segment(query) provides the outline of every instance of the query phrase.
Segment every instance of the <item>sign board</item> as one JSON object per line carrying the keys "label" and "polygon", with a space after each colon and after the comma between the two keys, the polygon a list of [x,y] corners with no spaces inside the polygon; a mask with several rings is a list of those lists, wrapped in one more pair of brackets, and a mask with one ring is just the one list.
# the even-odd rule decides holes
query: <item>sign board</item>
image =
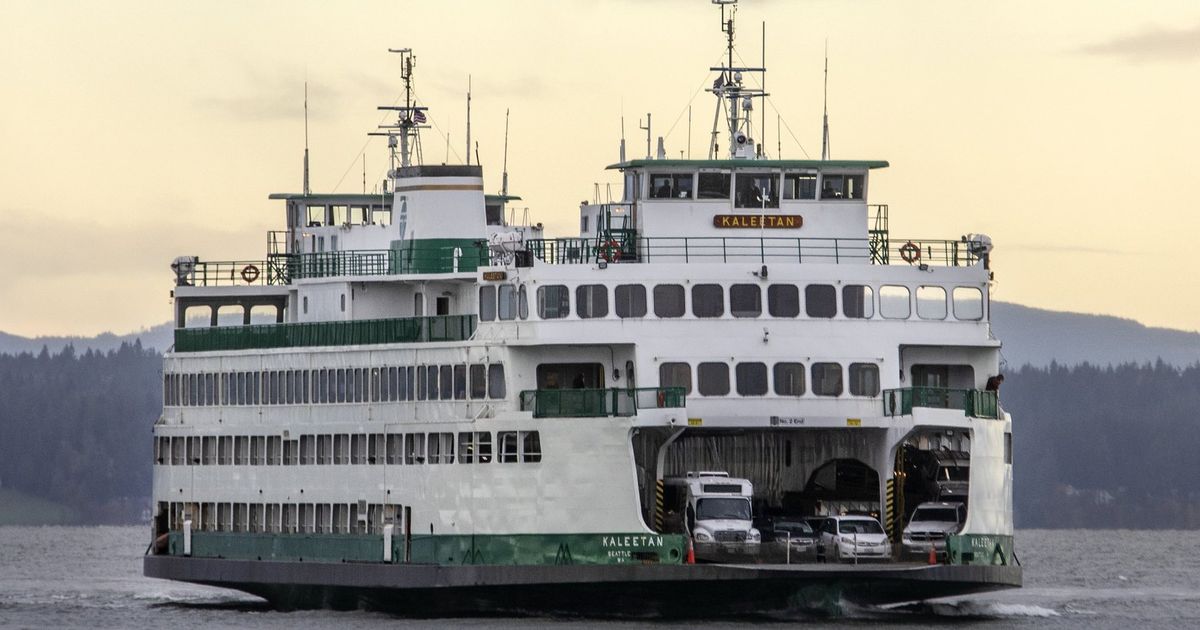
{"label": "sign board", "polygon": [[484,271],[482,274],[482,279],[485,281],[502,281],[506,279],[507,275],[505,271]]}
{"label": "sign board", "polygon": [[713,217],[713,225],[717,228],[790,229],[798,229],[802,227],[803,219],[801,215],[761,214],[750,214],[740,215],[720,214]]}

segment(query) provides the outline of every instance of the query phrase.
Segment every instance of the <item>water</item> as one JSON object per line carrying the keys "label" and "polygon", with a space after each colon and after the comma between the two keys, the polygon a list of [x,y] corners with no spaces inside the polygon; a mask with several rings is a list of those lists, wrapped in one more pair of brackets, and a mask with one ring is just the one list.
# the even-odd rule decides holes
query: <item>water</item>
{"label": "water", "polygon": [[[801,619],[796,623],[813,628],[876,627],[880,626],[1002,628],[1117,628],[1200,627],[1200,531],[1067,531],[1028,530],[1017,533],[1017,550],[1026,570],[1024,589],[890,611],[848,607],[840,617]],[[110,628],[155,627],[218,628],[239,627],[303,629],[336,626],[341,630],[364,628],[419,628],[434,624],[428,620],[406,620],[371,612],[306,611],[283,613],[272,611],[256,598],[235,592],[141,577],[141,556],[147,541],[144,527],[50,527],[42,528],[0,527],[0,628]],[[488,618],[444,620],[435,623],[456,628],[518,628],[555,625],[578,627],[637,628],[646,623],[585,620]],[[759,625],[722,621],[703,624],[714,628]],[[663,623],[668,628],[692,628],[695,623]]]}

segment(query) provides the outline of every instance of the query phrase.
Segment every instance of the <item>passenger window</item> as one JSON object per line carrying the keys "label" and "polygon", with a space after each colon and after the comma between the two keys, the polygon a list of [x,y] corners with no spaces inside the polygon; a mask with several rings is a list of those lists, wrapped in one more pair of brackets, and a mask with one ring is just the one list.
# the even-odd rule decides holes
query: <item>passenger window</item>
{"label": "passenger window", "polygon": [[768,390],[767,375],[767,369],[765,363],[754,362],[738,363],[736,367],[737,389],[738,394],[742,396],[761,396],[766,394]]}
{"label": "passenger window", "polygon": [[454,383],[452,366],[445,365],[440,367],[439,378],[440,399],[445,400],[450,400],[455,399],[453,385]]}
{"label": "passenger window", "polygon": [[716,284],[699,284],[692,287],[692,309],[694,317],[709,318],[721,317],[724,313],[724,303],[723,288]]}
{"label": "passenger window", "polygon": [[768,304],[769,314],[774,317],[794,318],[798,316],[800,310],[799,289],[794,285],[777,284],[768,286]]}
{"label": "passenger window", "polygon": [[779,199],[777,188],[778,176],[767,173],[737,173],[736,178],[736,208],[777,208]]}
{"label": "passenger window", "polygon": [[608,315],[607,286],[599,284],[581,285],[576,288],[576,313],[581,318],[600,318]]}
{"label": "passenger window", "polygon": [[787,174],[784,179],[783,198],[790,200],[812,200],[816,198],[817,176],[815,173],[800,173],[798,174]]}
{"label": "passenger window", "polygon": [[805,294],[806,312],[809,317],[824,318],[832,318],[837,314],[836,291],[832,285],[814,285],[806,285]]}
{"label": "passenger window", "polygon": [[483,364],[472,364],[470,367],[470,397],[473,399],[482,399],[486,397],[486,366]]}
{"label": "passenger window", "polygon": [[428,395],[429,400],[439,400],[439,371],[437,366],[427,366],[426,369],[428,375],[427,379]]}
{"label": "passenger window", "polygon": [[685,297],[684,288],[680,285],[658,285],[654,287],[653,295],[654,299],[654,311],[656,316],[662,318],[673,318],[682,317],[685,311]]}
{"label": "passenger window", "polygon": [[515,319],[517,315],[517,301],[516,288],[511,285],[501,285],[498,289],[498,300],[497,315],[500,320],[510,321]]}
{"label": "passenger window", "polygon": [[861,318],[868,319],[872,317],[874,312],[873,292],[871,286],[861,285],[844,285],[842,292],[843,313],[846,318]]}
{"label": "passenger window", "polygon": [[488,366],[488,390],[489,398],[494,399],[502,399],[506,397],[506,391],[504,373],[504,369],[502,364],[492,364]]}
{"label": "passenger window", "polygon": [[514,463],[518,462],[518,444],[516,432],[497,432],[497,441],[499,445],[499,459],[500,463]]}
{"label": "passenger window", "polygon": [[650,189],[650,198],[659,199],[692,199],[692,174],[687,174],[653,174],[649,175]]}
{"label": "passenger window", "polygon": [[906,286],[896,285],[884,285],[879,288],[879,308],[881,316],[888,319],[906,319],[911,315],[910,292]]}
{"label": "passenger window", "polygon": [[538,431],[530,431],[528,432],[521,432],[522,461],[528,463],[533,463],[540,462],[542,457],[542,451],[540,443],[540,435]]}
{"label": "passenger window", "polygon": [[454,392],[454,399],[459,400],[463,400],[467,398],[467,366],[461,364],[453,366]]}
{"label": "passenger window", "polygon": [[690,364],[682,362],[666,362],[660,365],[660,387],[679,387],[684,389],[687,395],[692,393],[692,377]]}
{"label": "passenger window", "polygon": [[518,292],[518,315],[521,320],[527,320],[529,312],[526,285],[521,285]]}
{"label": "passenger window", "polygon": [[820,396],[840,396],[843,391],[841,364],[829,362],[813,363],[812,368],[812,386],[814,394]]}
{"label": "passenger window", "polygon": [[956,319],[968,321],[977,321],[983,319],[983,298],[981,289],[973,287],[954,287],[952,295],[954,314]]}
{"label": "passenger window", "polygon": [[560,285],[547,285],[539,288],[537,293],[538,309],[538,314],[541,319],[553,319],[564,318],[569,315],[569,293],[567,287]]}
{"label": "passenger window", "polygon": [[853,363],[849,365],[850,395],[875,397],[880,393],[879,370],[877,365],[868,363]]}
{"label": "passenger window", "polygon": [[805,375],[803,363],[781,362],[774,365],[774,390],[776,395],[783,396],[802,396],[805,392]]}
{"label": "passenger window", "polygon": [[730,199],[730,175],[727,173],[712,173],[700,172],[698,178],[699,183],[698,190],[698,199]]}
{"label": "passenger window", "polygon": [[728,365],[724,363],[711,362],[698,364],[698,385],[699,393],[704,396],[723,396],[728,395],[730,391],[729,372]]}
{"label": "passenger window", "polygon": [[761,290],[759,286],[754,284],[737,284],[730,287],[730,312],[735,317],[758,317],[762,313],[761,296]]}
{"label": "passenger window", "polygon": [[941,320],[945,319],[947,315],[946,292],[943,287],[937,286],[924,285],[917,288],[917,315],[922,319]]}
{"label": "passenger window", "polygon": [[645,316],[647,311],[646,294],[645,286],[640,285],[618,285],[615,289],[615,307],[616,315],[621,318],[640,318]]}

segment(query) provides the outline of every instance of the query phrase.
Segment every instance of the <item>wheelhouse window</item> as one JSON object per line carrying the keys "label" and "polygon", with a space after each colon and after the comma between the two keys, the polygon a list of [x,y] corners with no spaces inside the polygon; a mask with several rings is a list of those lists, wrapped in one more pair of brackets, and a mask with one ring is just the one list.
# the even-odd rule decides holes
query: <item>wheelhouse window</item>
{"label": "wheelhouse window", "polygon": [[878,395],[880,391],[879,370],[877,365],[868,363],[851,363],[849,367],[850,394],[856,396],[868,396],[873,397]]}
{"label": "wheelhouse window", "polygon": [[973,287],[954,287],[952,294],[954,315],[956,319],[970,321],[983,320],[983,298],[981,289]]}
{"label": "wheelhouse window", "polygon": [[480,321],[493,321],[496,317],[496,286],[481,286],[479,292],[479,305]]}
{"label": "wheelhouse window", "polygon": [[925,285],[917,288],[917,316],[922,319],[941,320],[945,319],[947,315],[946,292],[944,287]]}
{"label": "wheelhouse window", "polygon": [[717,362],[699,363],[697,370],[699,393],[703,396],[724,396],[729,394],[730,390],[729,368],[727,364]]}
{"label": "wheelhouse window", "polygon": [[649,197],[655,199],[693,199],[693,177],[692,173],[682,174],[653,174],[649,175],[650,186]]}
{"label": "wheelhouse window", "polygon": [[816,197],[817,183],[817,173],[789,173],[784,176],[783,199],[792,200],[814,200]]}
{"label": "wheelhouse window", "polygon": [[898,285],[882,285],[879,290],[879,310],[882,317],[888,319],[906,319],[911,315],[910,292],[906,286]]}
{"label": "wheelhouse window", "polygon": [[516,318],[517,314],[517,295],[516,288],[512,285],[502,285],[498,287],[498,297],[497,312],[499,320],[512,320]]}
{"label": "wheelhouse window", "polygon": [[685,294],[683,285],[656,285],[653,290],[654,306],[654,312],[657,317],[664,318],[672,318],[683,317],[685,310]]}
{"label": "wheelhouse window", "polygon": [[871,286],[861,285],[845,285],[842,290],[843,315],[848,318],[861,318],[868,319],[872,317],[874,312],[873,292]]}
{"label": "wheelhouse window", "polygon": [[778,176],[770,173],[738,173],[735,181],[736,185],[735,206],[739,208],[777,208],[779,200],[778,191]]}
{"label": "wheelhouse window", "polygon": [[640,318],[645,316],[647,311],[646,292],[645,287],[641,285],[618,285],[615,289],[615,307],[616,315],[621,318]]}
{"label": "wheelhouse window", "polygon": [[724,303],[723,288],[716,284],[697,284],[692,287],[692,311],[694,316],[702,318],[710,318],[721,317],[724,313]]}
{"label": "wheelhouse window", "polygon": [[775,363],[774,370],[774,390],[776,395],[783,396],[802,396],[805,391],[805,373],[803,364],[792,362]]}
{"label": "wheelhouse window", "polygon": [[768,392],[767,369],[765,363],[754,362],[738,363],[735,369],[737,382],[737,393],[742,396],[762,396]]}
{"label": "wheelhouse window", "polygon": [[730,313],[735,317],[757,317],[761,315],[762,309],[761,288],[755,284],[738,284],[730,286]]}
{"label": "wheelhouse window", "polygon": [[538,314],[541,319],[555,319],[568,317],[570,311],[569,304],[569,292],[566,286],[560,285],[548,285],[539,288],[537,294]]}
{"label": "wheelhouse window", "polygon": [[702,172],[698,174],[698,199],[730,199],[730,174],[726,173]]}
{"label": "wheelhouse window", "polygon": [[815,395],[822,396],[839,396],[843,393],[842,369],[840,364],[831,362],[819,362],[812,365],[812,390]]}
{"label": "wheelhouse window", "polygon": [[864,199],[864,175],[824,174],[822,178],[822,185],[821,200],[859,200]]}
{"label": "wheelhouse window", "polygon": [[836,291],[832,285],[821,285],[816,284],[806,286],[805,293],[806,312],[809,317],[824,318],[832,318],[837,314]]}
{"label": "wheelhouse window", "polygon": [[600,318],[608,315],[608,303],[607,286],[600,284],[593,284],[589,285],[581,285],[576,288],[576,313],[581,318]]}
{"label": "wheelhouse window", "polygon": [[780,317],[793,318],[798,316],[800,309],[799,289],[794,285],[777,284],[768,286],[768,306],[769,314],[773,317]]}
{"label": "wheelhouse window", "polygon": [[660,387],[679,387],[684,389],[688,395],[692,393],[692,379],[691,368],[688,363],[680,362],[665,362],[660,365]]}

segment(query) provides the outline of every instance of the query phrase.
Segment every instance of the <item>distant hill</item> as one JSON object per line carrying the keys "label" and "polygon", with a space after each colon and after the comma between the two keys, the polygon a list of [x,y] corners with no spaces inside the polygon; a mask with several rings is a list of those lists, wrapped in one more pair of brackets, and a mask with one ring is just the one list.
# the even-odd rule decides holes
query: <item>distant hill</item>
{"label": "distant hill", "polygon": [[[1026,364],[1040,367],[1055,362],[1062,365],[1077,365],[1085,362],[1097,365],[1155,362],[1159,359],[1174,366],[1183,367],[1200,362],[1200,333],[1170,329],[1148,327],[1133,320],[1109,316],[1054,311],[1001,302],[992,302],[993,333],[1003,342],[1003,354],[1011,370]],[[106,352],[140,339],[142,347],[164,352],[173,344],[172,324],[164,323],[151,328],[123,335],[105,333],[95,337],[47,337],[27,338],[0,332],[0,354],[39,353],[44,345],[52,354],[71,344],[79,353],[89,349]]]}
{"label": "distant hill", "polygon": [[1133,320],[1109,316],[1053,311],[994,301],[991,305],[993,332],[1003,343],[1003,355],[1011,369],[1027,364],[1043,368],[1054,361],[1061,365],[1077,365],[1085,362],[1101,366],[1128,363],[1154,363],[1159,359],[1178,368],[1200,363],[1200,333],[1172,329],[1148,327]]}

